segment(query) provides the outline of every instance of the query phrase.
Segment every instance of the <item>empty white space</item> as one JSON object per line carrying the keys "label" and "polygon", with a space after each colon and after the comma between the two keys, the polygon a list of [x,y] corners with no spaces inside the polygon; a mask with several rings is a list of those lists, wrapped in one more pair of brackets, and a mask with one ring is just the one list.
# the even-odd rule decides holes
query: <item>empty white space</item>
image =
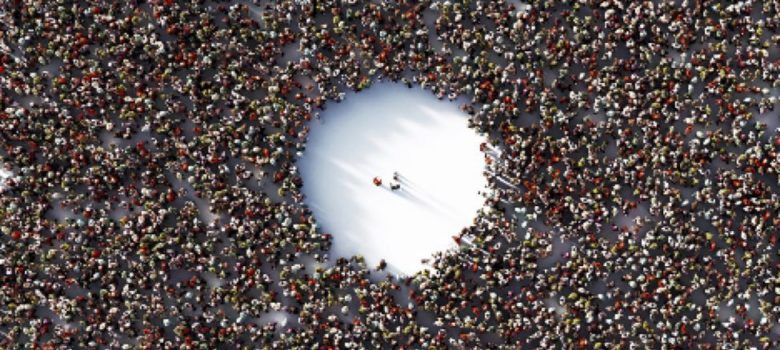
{"label": "empty white space", "polygon": [[[334,235],[333,257],[363,256],[370,267],[376,267],[383,258],[391,272],[409,276],[424,268],[423,259],[431,258],[432,254],[456,246],[452,237],[471,224],[485,200],[479,193],[486,187],[484,154],[480,150],[480,144],[486,140],[467,126],[467,115],[453,102],[437,100],[429,91],[392,83],[379,83],[362,92],[349,94],[342,103],[329,103],[318,119],[311,122],[306,149],[297,165],[304,182],[303,193],[322,231]],[[400,175],[401,189],[393,191],[388,186],[396,170]],[[380,188],[371,182],[375,176],[381,177],[383,184]]]}

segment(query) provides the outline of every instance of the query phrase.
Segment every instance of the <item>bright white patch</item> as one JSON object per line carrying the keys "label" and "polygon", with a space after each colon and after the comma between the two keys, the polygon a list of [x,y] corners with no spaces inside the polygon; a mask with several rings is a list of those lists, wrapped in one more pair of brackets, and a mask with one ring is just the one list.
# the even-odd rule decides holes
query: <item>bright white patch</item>
{"label": "bright white patch", "polygon": [[4,169],[2,169],[2,164],[0,164],[0,191],[3,191],[5,188],[7,179],[12,177],[13,173]]}
{"label": "bright white patch", "polygon": [[[484,198],[479,194],[486,186],[484,154],[480,150],[480,144],[486,140],[467,126],[467,115],[460,111],[456,103],[437,100],[430,92],[391,83],[379,83],[363,92],[349,94],[342,103],[329,103],[319,119],[312,121],[306,150],[297,164],[304,182],[303,193],[322,230],[334,236],[333,255],[347,257],[354,255],[363,255],[369,267],[373,268],[384,258],[392,272],[410,275],[424,268],[422,259],[430,258],[433,253],[454,247],[453,236],[472,223],[477,211],[483,206]],[[400,190],[392,191],[389,186],[396,171],[400,174]],[[379,188],[371,182],[376,175],[382,179],[383,185]]]}

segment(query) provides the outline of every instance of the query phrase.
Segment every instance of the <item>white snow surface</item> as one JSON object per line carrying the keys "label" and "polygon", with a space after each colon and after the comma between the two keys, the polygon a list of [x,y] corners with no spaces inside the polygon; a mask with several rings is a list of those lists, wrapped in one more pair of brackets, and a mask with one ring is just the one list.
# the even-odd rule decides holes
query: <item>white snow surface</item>
{"label": "white snow surface", "polygon": [[[484,198],[480,193],[486,186],[484,153],[479,150],[486,138],[467,126],[467,116],[455,102],[437,100],[433,94],[418,87],[410,89],[400,84],[386,82],[376,84],[362,92],[348,94],[342,103],[329,103],[318,119],[313,120],[305,151],[297,164],[304,182],[303,193],[321,229],[333,235],[332,257],[349,257],[362,254],[370,268],[376,267],[382,258],[388,263],[388,271],[402,275],[412,275],[426,266],[421,260],[430,258],[436,252],[456,247],[452,237],[471,224],[477,212],[484,205]],[[399,172],[401,188],[394,191],[389,188],[394,172]],[[377,175],[384,183],[377,188],[371,181]]]}

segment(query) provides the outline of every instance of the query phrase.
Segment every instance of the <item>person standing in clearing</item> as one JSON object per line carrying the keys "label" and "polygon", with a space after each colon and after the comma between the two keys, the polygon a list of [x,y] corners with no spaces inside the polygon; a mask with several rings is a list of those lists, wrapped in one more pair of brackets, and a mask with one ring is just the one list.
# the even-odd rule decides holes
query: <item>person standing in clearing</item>
{"label": "person standing in clearing", "polygon": [[400,189],[401,186],[399,178],[399,174],[396,170],[393,174],[392,181],[391,179],[390,186],[391,190],[395,191],[396,190]]}

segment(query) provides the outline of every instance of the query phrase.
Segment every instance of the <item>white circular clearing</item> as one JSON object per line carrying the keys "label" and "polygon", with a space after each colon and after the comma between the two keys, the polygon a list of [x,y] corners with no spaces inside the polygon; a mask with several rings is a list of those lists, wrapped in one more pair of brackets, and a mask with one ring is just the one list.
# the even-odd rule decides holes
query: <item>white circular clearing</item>
{"label": "white circular clearing", "polygon": [[[311,121],[306,150],[297,164],[304,183],[303,193],[322,231],[334,235],[331,255],[346,257],[362,254],[370,268],[376,267],[383,258],[392,272],[411,275],[425,267],[421,260],[429,258],[435,253],[456,246],[452,237],[471,224],[478,210],[483,206],[484,198],[478,193],[486,187],[484,154],[480,150],[480,144],[486,140],[467,126],[467,115],[460,111],[456,103],[437,100],[430,92],[393,83],[379,83],[360,93],[350,93],[342,103],[330,103],[319,119]],[[400,190],[390,190],[394,172],[400,173]],[[380,176],[383,184],[376,187],[372,180]]]}

